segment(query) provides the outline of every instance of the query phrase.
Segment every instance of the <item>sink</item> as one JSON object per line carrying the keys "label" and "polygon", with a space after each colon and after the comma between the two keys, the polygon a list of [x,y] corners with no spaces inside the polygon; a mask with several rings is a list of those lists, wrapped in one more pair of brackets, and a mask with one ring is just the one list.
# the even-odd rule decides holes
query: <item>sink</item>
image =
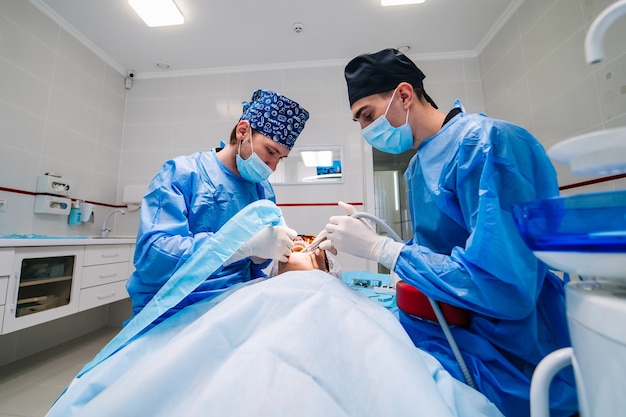
{"label": "sink", "polygon": [[109,235],[108,237],[96,236],[76,236],[54,235],[30,234],[0,234],[0,239],[46,239],[67,240],[71,240],[78,239],[82,240],[91,239],[109,239],[107,240],[116,239],[136,239],[136,236],[113,236]]}
{"label": "sink", "polygon": [[29,234],[0,234],[0,239],[86,239],[91,238],[88,236],[63,236],[51,235]]}
{"label": "sink", "polygon": [[32,234],[19,234],[0,234],[0,249],[10,247],[32,247],[65,246],[98,246],[130,244],[135,243],[137,236],[110,236],[106,238],[99,236],[66,236],[54,235]]}
{"label": "sink", "polygon": [[98,236],[86,237],[89,239],[112,240],[110,239],[136,239],[136,236],[117,236],[115,235],[113,236],[110,235],[106,237]]}

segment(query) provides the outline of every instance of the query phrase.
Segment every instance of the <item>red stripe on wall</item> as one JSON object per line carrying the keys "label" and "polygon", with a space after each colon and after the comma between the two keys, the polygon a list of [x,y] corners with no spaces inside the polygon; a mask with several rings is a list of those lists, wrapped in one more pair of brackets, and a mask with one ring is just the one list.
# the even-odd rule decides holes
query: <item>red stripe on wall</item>
{"label": "red stripe on wall", "polygon": [[570,189],[590,185],[621,179],[626,177],[626,172],[625,174],[621,174],[610,176],[593,179],[572,184],[566,185],[559,187],[560,190]]}
{"label": "red stripe on wall", "polygon": [[13,193],[29,195],[36,195],[38,194],[30,191],[27,191],[16,189],[4,187],[0,187],[0,191],[4,191]]}
{"label": "red stripe on wall", "polygon": [[[281,203],[283,204],[277,203],[278,208],[279,207],[308,207],[331,206],[337,206],[338,202],[332,202],[327,203]],[[347,204],[349,204],[355,206],[362,206],[365,204],[361,202],[351,202]]]}
{"label": "red stripe on wall", "polygon": [[[5,187],[0,187],[0,191],[10,192],[12,193],[28,195],[34,196],[41,195],[46,195],[55,196],[59,197],[58,195],[46,193],[38,193],[30,191],[16,189]],[[76,198],[68,196],[60,196],[61,197],[71,199],[76,201],[79,200],[83,202],[89,203],[102,206],[114,208],[126,208],[128,205],[117,205],[106,203],[104,203]]]}
{"label": "red stripe on wall", "polygon": [[[559,189],[564,190],[570,189],[617,180],[626,178],[626,173],[615,175],[597,178],[576,183],[560,186]],[[337,202],[326,202],[322,203],[286,203],[276,204],[280,207],[310,207],[333,206],[337,206]],[[10,192],[12,193],[30,195],[35,196],[42,193],[38,193],[29,191],[0,186],[0,191]],[[86,200],[73,197],[66,197],[75,200],[80,200],[85,202],[107,207],[116,208],[124,208],[128,205],[119,205]],[[350,204],[354,206],[364,206],[364,202],[351,202]],[[53,194],[44,194],[48,196]]]}

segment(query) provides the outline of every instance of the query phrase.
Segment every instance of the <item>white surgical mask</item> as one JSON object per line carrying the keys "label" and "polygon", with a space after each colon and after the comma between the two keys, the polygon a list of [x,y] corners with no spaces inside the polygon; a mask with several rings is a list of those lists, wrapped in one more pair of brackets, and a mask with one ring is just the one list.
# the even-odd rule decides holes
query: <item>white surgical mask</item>
{"label": "white surgical mask", "polygon": [[239,143],[238,152],[236,156],[236,165],[240,175],[244,178],[251,182],[256,183],[266,180],[274,172],[271,168],[261,160],[259,156],[254,152],[252,142],[252,129],[250,126],[250,144],[252,153],[248,159],[244,160],[240,155],[241,142]]}
{"label": "white surgical mask", "polygon": [[393,93],[386,110],[384,114],[362,130],[362,134],[364,138],[370,145],[379,150],[387,153],[396,154],[402,153],[410,149],[413,145],[413,137],[411,128],[408,123],[409,109],[407,109],[406,121],[404,125],[397,127],[392,126],[386,117],[392,101],[395,95],[396,89]]}

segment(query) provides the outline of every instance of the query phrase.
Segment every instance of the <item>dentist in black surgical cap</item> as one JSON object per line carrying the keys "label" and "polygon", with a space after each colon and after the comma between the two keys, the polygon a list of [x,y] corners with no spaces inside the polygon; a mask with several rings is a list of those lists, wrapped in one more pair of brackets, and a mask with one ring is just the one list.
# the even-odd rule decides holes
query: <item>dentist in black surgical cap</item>
{"label": "dentist in black surgical cap", "polygon": [[[556,173],[542,146],[527,130],[508,122],[466,112],[458,99],[447,111],[441,111],[424,88],[425,75],[408,57],[393,48],[357,56],[345,66],[345,75],[351,112],[367,143],[383,152],[397,154],[410,151],[415,152],[405,172],[413,237],[406,242],[397,242],[386,236],[379,235],[361,220],[345,215],[332,216],[325,228],[329,240],[320,247],[347,253],[380,263],[398,275],[402,281],[397,288],[400,321],[416,346],[433,354],[451,374],[462,381],[466,380],[439,324],[420,315],[421,294],[448,306],[462,320],[451,329],[475,386],[508,417],[529,417],[529,390],[532,373],[541,359],[554,350],[570,345],[565,312],[564,283],[536,258],[519,235],[510,210],[516,204],[559,195]],[[568,370],[559,374],[552,384],[550,395],[552,416],[569,417],[578,411],[572,373]],[[400,305],[401,295],[413,297],[414,302]],[[356,211],[353,207],[342,204],[348,215]]]}

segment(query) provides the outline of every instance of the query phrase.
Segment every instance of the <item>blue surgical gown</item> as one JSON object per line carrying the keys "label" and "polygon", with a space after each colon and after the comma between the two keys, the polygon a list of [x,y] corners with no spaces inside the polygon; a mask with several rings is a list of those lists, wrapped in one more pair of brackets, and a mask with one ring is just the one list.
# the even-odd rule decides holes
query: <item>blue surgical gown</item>
{"label": "blue surgical gown", "polygon": [[[219,160],[217,153],[214,149],[208,152],[198,152],[189,156],[183,156],[167,161],[153,179],[142,201],[140,222],[134,258],[135,271],[128,280],[127,289],[132,303],[133,313],[137,314],[172,275],[207,238],[217,231],[236,213],[249,204],[260,199],[267,199],[275,202],[274,190],[269,182],[252,183],[233,173]],[[160,321],[186,306],[222,293],[231,286],[265,276],[262,270],[270,261],[258,264],[247,258],[219,268],[178,305],[160,317]]]}
{"label": "blue surgical gown", "polygon": [[[559,193],[555,172],[542,146],[528,131],[507,122],[462,112],[444,125],[436,135],[422,142],[404,174],[408,184],[410,213],[415,236],[403,247],[394,269],[400,278],[433,299],[471,310],[471,323],[467,328],[454,327],[452,331],[478,388],[509,417],[529,416],[529,392],[532,373],[539,361],[550,352],[570,344],[565,312],[564,283],[536,258],[519,236],[511,214],[511,207],[517,203],[555,196]],[[463,381],[463,376],[439,325],[400,312],[400,320],[416,345],[434,355],[452,375]],[[563,370],[553,382],[550,395],[553,416],[570,416],[576,412],[577,405],[572,373]]]}

